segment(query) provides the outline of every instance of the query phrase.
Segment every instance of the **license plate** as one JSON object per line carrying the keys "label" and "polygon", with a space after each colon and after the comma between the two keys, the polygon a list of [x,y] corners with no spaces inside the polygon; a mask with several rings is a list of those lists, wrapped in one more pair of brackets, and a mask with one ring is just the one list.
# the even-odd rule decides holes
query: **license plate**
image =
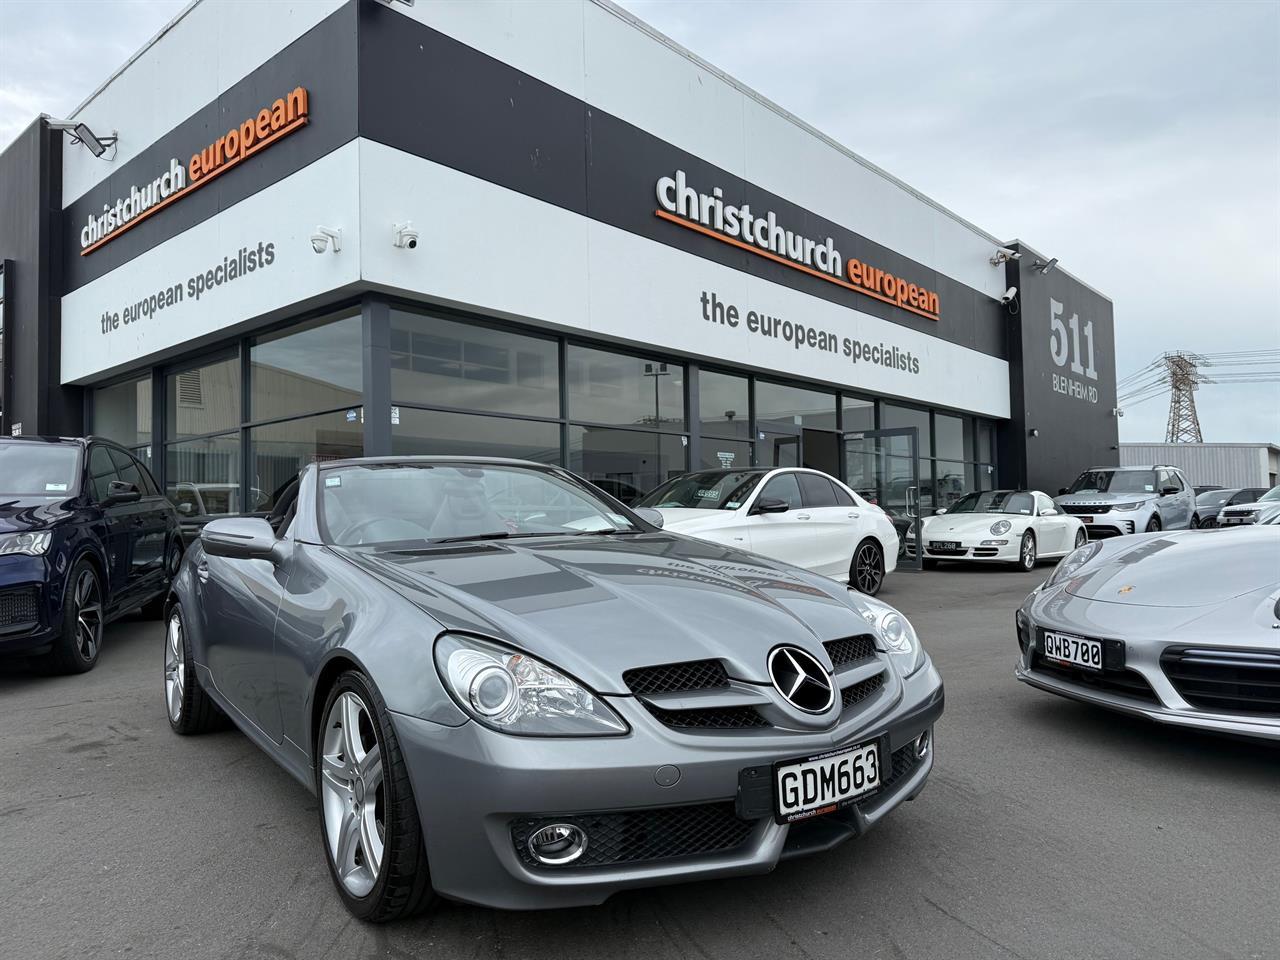
{"label": "license plate", "polygon": [[1047,632],[1044,634],[1043,655],[1049,659],[1093,670],[1102,671],[1103,647],[1101,641]]}
{"label": "license plate", "polygon": [[881,773],[879,743],[874,742],[802,760],[782,763],[775,766],[776,819],[780,823],[789,823],[838,810],[857,798],[871,793],[881,785]]}
{"label": "license plate", "polygon": [[1079,516],[1078,519],[1084,524],[1091,524],[1095,521],[1093,516]]}
{"label": "license plate", "polygon": [[962,544],[958,541],[930,541],[929,545],[931,549],[938,550],[959,550]]}

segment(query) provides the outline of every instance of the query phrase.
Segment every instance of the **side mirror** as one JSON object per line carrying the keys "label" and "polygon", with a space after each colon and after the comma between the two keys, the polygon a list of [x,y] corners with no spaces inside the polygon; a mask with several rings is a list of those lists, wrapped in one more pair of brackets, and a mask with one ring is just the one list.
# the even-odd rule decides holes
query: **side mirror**
{"label": "side mirror", "polygon": [[209,555],[234,559],[263,559],[276,562],[278,543],[273,530],[266,520],[258,517],[224,518],[211,521],[200,531],[200,541],[205,552]]}
{"label": "side mirror", "polygon": [[1054,516],[1058,515],[1058,510],[1050,508],[1046,508],[1039,511],[1039,516],[1043,517]]}
{"label": "side mirror", "polygon": [[1167,496],[1176,495],[1179,491],[1178,487],[1171,486],[1163,487],[1160,492],[1161,496]]}
{"label": "side mirror", "polygon": [[781,499],[775,498],[763,498],[758,500],[751,511],[752,514],[774,514],[788,512],[789,506],[787,502]]}
{"label": "side mirror", "polygon": [[189,516],[193,514],[195,509],[193,504],[189,502],[184,502],[176,506],[177,512],[185,516]]}
{"label": "side mirror", "polygon": [[634,508],[634,512],[642,519],[656,527],[661,528],[664,526],[664,518],[661,512],[653,508],[642,507],[638,508]]}
{"label": "side mirror", "polygon": [[102,504],[108,506],[137,502],[141,499],[141,495],[136,486],[128,482],[115,480],[109,482],[106,500]]}
{"label": "side mirror", "polygon": [[1058,493],[1061,496],[1068,495],[1069,491],[1067,487],[1060,487]]}
{"label": "side mirror", "polygon": [[939,508],[934,511],[935,515],[943,515],[947,513],[947,508]]}

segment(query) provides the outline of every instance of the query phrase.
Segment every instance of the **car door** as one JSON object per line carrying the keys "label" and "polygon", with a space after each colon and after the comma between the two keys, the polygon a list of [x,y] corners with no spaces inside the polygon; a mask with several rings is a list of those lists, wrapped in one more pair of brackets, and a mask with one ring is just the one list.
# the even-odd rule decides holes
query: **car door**
{"label": "car door", "polygon": [[134,504],[109,504],[108,500],[110,483],[122,480],[107,446],[100,444],[92,444],[88,456],[88,481],[90,495],[101,511],[102,519],[99,531],[107,567],[107,590],[110,605],[114,608],[129,604],[137,595],[137,584],[132,574],[133,510]]}
{"label": "car door", "polygon": [[849,518],[850,510],[839,506],[829,478],[818,473],[800,472],[796,476],[800,487],[804,511],[810,516],[806,538],[815,561],[809,569],[827,576],[843,579],[848,576],[856,543],[855,523]]}
{"label": "car door", "polygon": [[273,649],[275,628],[285,576],[272,562],[264,559],[248,560],[211,556],[202,552],[195,569],[194,594],[210,673],[219,692],[245,717],[276,743],[281,737],[281,718]]}
{"label": "car door", "polygon": [[128,505],[127,515],[130,539],[130,577],[138,595],[153,595],[163,583],[163,565],[167,531],[164,502],[141,466],[134,458],[121,449],[110,447],[109,451],[121,480],[134,486],[141,496],[136,503]]}
{"label": "car door", "polygon": [[[754,552],[808,569],[816,562],[814,552],[807,541],[811,517],[804,505],[795,471],[784,471],[774,475],[762,486],[753,502],[747,526],[750,548]],[[763,499],[778,499],[788,504],[788,510],[778,513],[758,513],[754,512]]]}
{"label": "car door", "polygon": [[1158,471],[1157,482],[1159,497],[1157,503],[1161,516],[1164,529],[1179,529],[1189,525],[1190,509],[1187,503],[1189,492],[1175,471],[1163,469]]}
{"label": "car door", "polygon": [[[1036,517],[1032,523],[1037,531],[1039,550],[1042,554],[1059,553],[1065,552],[1072,546],[1067,532],[1070,525],[1065,517],[1046,495],[1037,493],[1035,498],[1036,502]],[[1044,511],[1054,511],[1053,515],[1043,516]]]}

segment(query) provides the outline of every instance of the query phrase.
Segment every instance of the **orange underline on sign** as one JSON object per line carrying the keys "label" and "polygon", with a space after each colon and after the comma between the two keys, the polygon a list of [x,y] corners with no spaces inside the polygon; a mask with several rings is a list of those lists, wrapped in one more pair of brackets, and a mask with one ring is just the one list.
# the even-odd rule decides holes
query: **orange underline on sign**
{"label": "orange underline on sign", "polygon": [[725,235],[702,225],[661,209],[656,209],[655,214],[659,217],[678,225],[809,275],[821,279],[859,294],[874,298],[885,303],[908,311],[930,320],[939,321],[938,315],[921,310],[906,303],[901,303],[876,291],[857,285],[835,276],[795,262],[748,243]]}
{"label": "orange underline on sign", "polygon": [[257,141],[247,150],[181,190],[171,195],[82,250],[80,255],[84,256],[126,232],[134,226],[163,209],[175,201],[188,195],[225,171],[234,167],[242,161],[254,155],[258,150],[267,146],[304,125],[308,122],[308,116],[302,115],[267,137]]}

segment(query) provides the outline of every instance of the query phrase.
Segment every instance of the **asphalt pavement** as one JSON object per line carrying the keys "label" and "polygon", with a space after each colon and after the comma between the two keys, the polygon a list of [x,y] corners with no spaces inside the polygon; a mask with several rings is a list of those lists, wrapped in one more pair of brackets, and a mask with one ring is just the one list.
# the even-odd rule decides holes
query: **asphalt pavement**
{"label": "asphalt pavement", "polygon": [[1012,610],[1048,567],[1031,575],[961,568],[891,576],[883,596],[910,616],[947,682],[947,708],[936,734],[937,765],[925,792],[865,837],[824,854],[786,863],[768,876],[627,892],[598,908],[510,914],[445,902],[424,919],[378,928],[350,919],[333,890],[319,843],[315,800],[236,731],[183,739],[169,732],[162,700],[160,624],[133,620],[109,628],[99,667],[84,676],[50,678],[0,664],[0,958],[214,958],[533,957],[559,960],[723,958],[1280,958],[1280,748],[1175,731],[1055,698],[1015,682]]}

